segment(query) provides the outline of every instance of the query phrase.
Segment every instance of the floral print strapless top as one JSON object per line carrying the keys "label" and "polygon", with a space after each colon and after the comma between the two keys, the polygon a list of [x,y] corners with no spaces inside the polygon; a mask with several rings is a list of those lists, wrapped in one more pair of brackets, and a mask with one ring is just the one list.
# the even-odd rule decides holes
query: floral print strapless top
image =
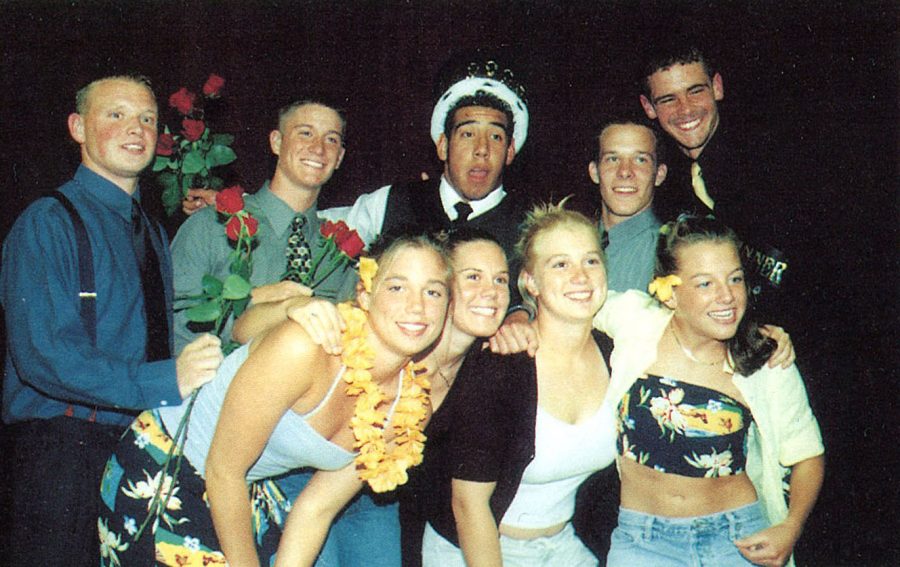
{"label": "floral print strapless top", "polygon": [[718,477],[743,473],[746,465],[746,435],[752,420],[752,414],[746,406],[717,390],[650,374],[646,379],[638,379],[619,403],[617,426],[618,454],[661,472],[692,477]]}

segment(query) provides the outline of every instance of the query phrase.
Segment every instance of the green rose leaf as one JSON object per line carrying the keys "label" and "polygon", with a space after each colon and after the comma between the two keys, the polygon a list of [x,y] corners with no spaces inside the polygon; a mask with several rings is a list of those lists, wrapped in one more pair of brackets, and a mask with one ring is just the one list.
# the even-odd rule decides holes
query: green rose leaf
{"label": "green rose leaf", "polygon": [[165,172],[160,174],[157,179],[159,183],[163,188],[161,199],[167,214],[171,215],[176,210],[180,207],[181,201],[183,197],[182,189],[179,185],[178,178],[174,173]]}
{"label": "green rose leaf", "polygon": [[223,290],[223,282],[215,277],[207,274],[202,277],[202,285],[203,293],[210,297],[217,297],[221,295]]}
{"label": "green rose leaf", "polygon": [[201,152],[193,150],[185,154],[182,169],[185,174],[194,174],[199,173],[206,168],[206,163]]}
{"label": "green rose leaf", "polygon": [[181,190],[181,197],[182,199],[187,196],[187,193],[190,188],[197,187],[202,187],[202,177],[200,180],[196,180],[197,176],[192,174],[190,175],[185,175],[182,177]]}
{"label": "green rose leaf", "polygon": [[212,300],[207,302],[194,306],[185,311],[186,317],[189,321],[203,323],[216,321],[221,313],[221,309],[218,300]]}
{"label": "green rose leaf", "polygon": [[222,295],[223,298],[230,300],[238,300],[243,299],[249,296],[251,289],[251,287],[248,281],[242,277],[236,274],[230,274],[225,280]]}
{"label": "green rose leaf", "polygon": [[230,134],[221,134],[214,134],[210,137],[214,144],[221,145],[229,146],[233,144],[234,140],[234,136]]}
{"label": "green rose leaf", "polygon": [[220,178],[216,176],[212,175],[208,178],[208,188],[215,189],[222,189],[224,186],[224,181]]}
{"label": "green rose leaf", "polygon": [[171,160],[170,156],[156,155],[152,170],[154,172],[158,172],[162,171],[168,167]]}
{"label": "green rose leaf", "polygon": [[228,164],[234,161],[237,157],[234,151],[227,146],[216,144],[211,147],[206,157],[206,166],[211,169],[215,167]]}
{"label": "green rose leaf", "polygon": [[170,189],[179,189],[178,177],[175,173],[169,172],[163,172],[158,175],[157,179],[162,188],[167,190]]}
{"label": "green rose leaf", "polygon": [[249,295],[243,299],[235,301],[233,305],[233,311],[235,319],[241,316],[248,306],[250,299]]}

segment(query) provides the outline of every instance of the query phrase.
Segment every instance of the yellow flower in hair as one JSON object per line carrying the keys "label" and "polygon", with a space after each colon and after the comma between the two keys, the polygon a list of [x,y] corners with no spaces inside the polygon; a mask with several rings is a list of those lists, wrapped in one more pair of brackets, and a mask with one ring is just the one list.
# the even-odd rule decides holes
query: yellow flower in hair
{"label": "yellow flower in hair", "polygon": [[676,275],[672,274],[667,276],[655,278],[648,286],[648,290],[651,295],[655,295],[660,301],[664,302],[670,299],[673,294],[673,288],[683,283],[681,279]]}
{"label": "yellow flower in hair", "polygon": [[377,263],[374,259],[367,257],[361,257],[359,261],[359,277],[363,284],[364,288],[367,292],[371,293],[373,280],[377,272],[378,267]]}

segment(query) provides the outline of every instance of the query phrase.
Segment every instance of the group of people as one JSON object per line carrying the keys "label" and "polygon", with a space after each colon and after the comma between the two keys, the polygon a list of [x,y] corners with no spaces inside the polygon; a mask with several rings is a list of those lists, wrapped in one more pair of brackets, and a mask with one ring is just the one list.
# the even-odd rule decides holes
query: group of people
{"label": "group of people", "polygon": [[[787,264],[769,238],[743,222],[738,178],[721,173],[727,160],[706,161],[718,139],[722,78],[693,47],[657,59],[646,69],[642,109],[675,143],[672,159],[692,162],[682,169],[663,163],[661,133],[636,117],[613,118],[597,132],[598,151],[587,172],[599,189],[600,215],[595,221],[560,204],[529,207],[503,189],[504,173],[528,138],[527,89],[497,61],[466,61],[440,88],[429,129],[444,170],[438,179],[388,185],[343,208],[318,211],[318,194],[344,159],[345,116],[324,100],[301,100],[283,107],[268,142],[277,160],[273,177],[245,201],[260,225],[253,258],[251,307],[214,337],[188,321],[177,299],[198,294],[204,275],[227,276],[230,248],[213,207],[186,200],[188,217],[169,247],[165,233],[140,207],[139,175],[152,161],[158,131],[154,92],[141,78],[116,76],[94,81],[78,92],[68,129],[81,148],[82,163],[72,180],[25,211],[4,243],[0,288],[8,334],[2,415],[12,451],[10,529],[4,542],[12,565],[147,565],[574,565],[786,565],[822,485],[824,448],[785,332],[753,321],[751,300],[767,301],[756,279],[781,287]],[[315,247],[325,218],[346,220],[369,246],[357,268],[340,267],[312,290],[284,276],[296,246]],[[589,477],[615,463],[620,481],[618,524],[603,551],[587,547],[573,527],[578,492]],[[223,359],[221,340],[244,343]]]}

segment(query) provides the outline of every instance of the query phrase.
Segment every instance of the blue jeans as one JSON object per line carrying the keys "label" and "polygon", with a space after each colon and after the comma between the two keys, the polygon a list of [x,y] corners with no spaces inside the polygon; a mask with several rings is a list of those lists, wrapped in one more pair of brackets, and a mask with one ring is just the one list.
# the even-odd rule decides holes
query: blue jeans
{"label": "blue jeans", "polygon": [[724,567],[753,565],[742,556],[733,542],[767,528],[768,524],[759,502],[711,515],[682,518],[673,518],[657,516],[620,508],[617,526],[612,534],[610,551],[607,560],[607,567],[631,567],[637,565],[651,565],[655,567]]}
{"label": "blue jeans", "polygon": [[[364,488],[338,516],[332,525],[325,543],[316,562],[314,567],[356,567],[369,565],[383,567],[401,567],[400,529],[398,505],[395,496],[387,494],[387,502],[376,501]],[[279,478],[278,483],[288,499],[293,502],[314,474],[311,470]],[[270,564],[275,564],[273,555]]]}
{"label": "blue jeans", "polygon": [[[553,536],[530,539],[516,539],[500,535],[500,545],[504,567],[537,567],[554,566],[577,567],[597,567],[598,560],[576,535],[571,523],[568,523],[561,532]],[[461,549],[443,537],[427,523],[425,530],[422,549],[423,567],[465,567],[465,561]]]}

